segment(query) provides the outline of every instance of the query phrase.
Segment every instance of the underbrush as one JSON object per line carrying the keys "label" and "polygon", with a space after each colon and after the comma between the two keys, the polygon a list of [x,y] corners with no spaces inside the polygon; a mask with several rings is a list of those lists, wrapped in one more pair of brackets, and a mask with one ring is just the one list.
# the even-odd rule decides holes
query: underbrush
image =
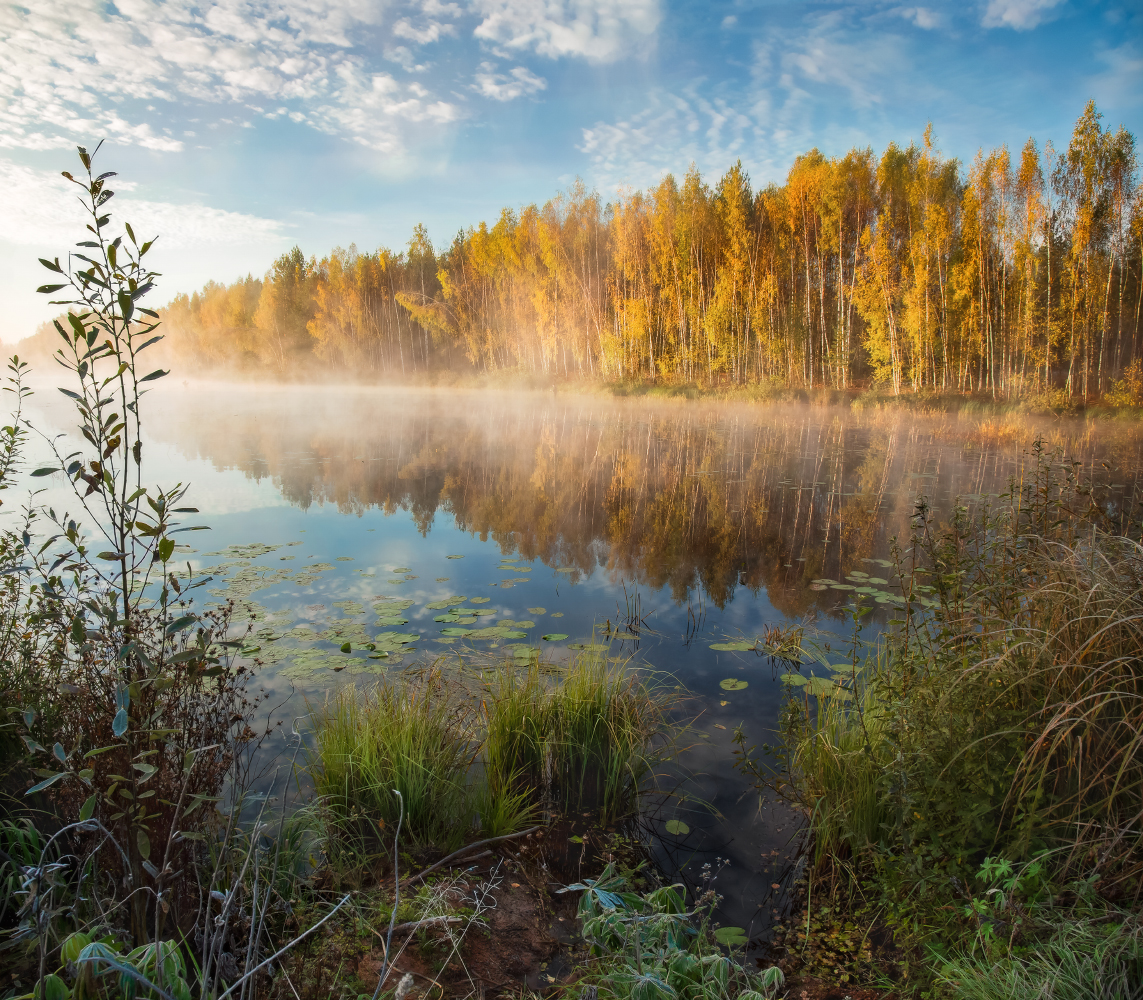
{"label": "underbrush", "polygon": [[[745,769],[806,809],[812,845],[804,892],[820,904],[871,916],[891,933],[905,972],[917,989],[938,980],[957,996],[986,996],[973,983],[1010,981],[1014,996],[1081,939],[1072,932],[1081,925],[1107,937],[1100,959],[1075,962],[1068,974],[1099,994],[1102,971],[1132,967],[1143,886],[1143,567],[1138,514],[1107,503],[1070,465],[1036,447],[1008,494],[970,519],[963,507],[942,525],[923,501],[917,508],[909,547],[898,555],[897,571],[909,604],[876,650],[830,685],[806,686],[786,704],[780,772],[769,772],[739,739]],[[857,620],[867,612],[857,599],[852,612]],[[1069,996],[1060,978],[1058,992],[1034,995]]]}

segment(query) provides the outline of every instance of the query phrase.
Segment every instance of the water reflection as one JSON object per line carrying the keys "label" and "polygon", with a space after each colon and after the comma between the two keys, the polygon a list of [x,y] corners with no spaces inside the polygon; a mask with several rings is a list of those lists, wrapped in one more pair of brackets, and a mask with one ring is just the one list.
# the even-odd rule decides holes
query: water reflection
{"label": "water reflection", "polygon": [[164,398],[165,430],[179,449],[258,480],[270,477],[285,498],[302,509],[331,503],[344,513],[406,510],[424,535],[441,513],[455,519],[456,526],[544,564],[588,574],[602,566],[614,581],[631,579],[683,602],[697,592],[721,609],[742,589],[767,592],[774,606],[791,618],[835,606],[837,595],[809,590],[814,578],[843,578],[865,559],[886,557],[891,537],[904,534],[919,495],[946,511],[955,497],[975,498],[1004,490],[1036,435],[1131,493],[1140,466],[1142,435],[1135,426],[1016,417],[1006,422],[945,415],[860,414],[829,408],[676,404],[434,391],[345,389],[339,392],[261,389],[242,393],[197,387]]}

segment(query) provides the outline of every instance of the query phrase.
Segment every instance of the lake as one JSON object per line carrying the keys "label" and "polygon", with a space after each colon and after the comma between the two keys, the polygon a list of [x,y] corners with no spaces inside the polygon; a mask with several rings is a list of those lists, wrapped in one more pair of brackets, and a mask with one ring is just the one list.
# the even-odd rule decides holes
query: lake
{"label": "lake", "polygon": [[[692,722],[681,754],[639,823],[657,860],[669,873],[696,880],[703,863],[724,864],[722,920],[759,932],[779,909],[797,851],[800,817],[780,804],[763,802],[733,768],[733,730],[741,724],[751,743],[773,740],[789,665],[762,653],[731,648],[778,628],[803,627],[823,649],[840,650],[852,632],[847,606],[857,591],[872,609],[863,637],[873,639],[899,609],[892,578],[894,537],[904,546],[918,497],[946,516],[957,501],[972,506],[1007,488],[1037,435],[1106,485],[1110,504],[1126,507],[1143,499],[1143,433],[1128,422],[870,410],[805,405],[758,405],[528,393],[376,387],[298,388],[183,382],[148,396],[147,481],[191,483],[197,522],[210,525],[183,554],[197,572],[214,576],[200,600],[235,600],[252,621],[268,706],[288,721],[305,715],[306,703],[349,681],[368,682],[445,657],[444,668],[538,655],[558,666],[592,643],[670,677],[689,692],[676,717]],[[30,403],[32,419],[47,430],[71,427],[65,401],[42,386]],[[59,509],[76,507],[57,475],[38,499]],[[33,441],[29,469],[44,449]]]}

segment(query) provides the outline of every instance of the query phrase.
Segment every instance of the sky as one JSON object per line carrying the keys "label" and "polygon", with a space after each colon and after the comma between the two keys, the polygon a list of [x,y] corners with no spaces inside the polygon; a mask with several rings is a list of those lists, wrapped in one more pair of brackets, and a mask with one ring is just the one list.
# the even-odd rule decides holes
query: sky
{"label": "sky", "polygon": [[1029,136],[1064,147],[1086,102],[1094,98],[1107,126],[1125,125],[1139,137],[1143,118],[1143,7],[1135,3],[1086,3],[1081,0],[995,0],[914,6],[877,2],[629,0],[23,0],[0,7],[0,299],[0,339],[13,343],[59,310],[33,291],[47,277],[35,258],[61,255],[83,234],[78,205],[59,171],[78,167],[74,146],[104,144],[95,166],[119,172],[112,207],[141,234],[160,236],[151,259],[162,274],[155,300],[266,269],[293,244],[320,258],[335,246],[403,248],[418,221],[442,249],[462,227],[497,218],[502,207],[543,202],[578,178],[606,198],[697,166],[710,183],[740,158],[756,187],[782,180],[795,157],[813,147],[833,157],[852,148],[918,141],[930,120],[943,152],[968,163],[980,148],[1020,147]]}

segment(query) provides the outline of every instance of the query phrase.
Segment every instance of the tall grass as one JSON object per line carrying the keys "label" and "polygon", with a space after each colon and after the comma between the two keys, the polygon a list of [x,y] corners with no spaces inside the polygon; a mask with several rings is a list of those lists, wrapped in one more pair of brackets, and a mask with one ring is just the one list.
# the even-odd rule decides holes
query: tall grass
{"label": "tall grass", "polygon": [[349,685],[316,711],[317,756],[312,769],[317,793],[328,798],[343,813],[359,810],[390,828],[395,828],[403,804],[403,826],[413,841],[442,847],[458,845],[473,822],[468,774],[477,752],[472,709],[460,702],[435,674],[422,681],[399,680],[364,689]]}
{"label": "tall grass", "polygon": [[399,791],[404,804],[404,828],[416,843],[450,849],[478,834],[497,837],[531,823],[541,805],[596,810],[604,823],[633,810],[640,786],[653,766],[668,695],[628,670],[599,657],[584,656],[562,673],[534,662],[524,668],[506,663],[493,674],[477,707],[462,686],[446,683],[438,671],[423,679],[385,681],[371,688],[346,687],[314,712],[317,749],[311,764],[316,790],[341,815],[364,814],[382,830],[395,826],[401,806],[393,790]]}
{"label": "tall grass", "polygon": [[[976,870],[989,856],[1018,863],[1040,858],[1053,885],[1065,888],[1079,880],[1096,885],[1105,903],[1137,909],[1143,894],[1143,563],[1138,523],[1074,474],[1074,467],[1037,449],[1007,495],[970,517],[962,507],[943,525],[925,503],[918,504],[912,537],[897,569],[910,604],[854,678],[851,702],[831,697],[791,699],[785,718],[787,780],[779,787],[806,808],[814,844],[815,874],[840,878],[880,903],[906,937],[940,950],[955,946],[958,922],[969,932],[964,902]],[[1011,947],[1044,934],[1023,926],[1012,931]]]}
{"label": "tall grass", "polygon": [[657,757],[656,738],[663,730],[664,712],[669,699],[667,692],[602,656],[584,655],[555,685],[547,682],[539,664],[533,663],[524,672],[503,671],[492,681],[482,707],[486,735],[484,752],[490,786],[507,789],[531,788],[543,794],[558,808],[596,810],[602,822],[609,822],[633,810],[640,786],[652,770]]}

